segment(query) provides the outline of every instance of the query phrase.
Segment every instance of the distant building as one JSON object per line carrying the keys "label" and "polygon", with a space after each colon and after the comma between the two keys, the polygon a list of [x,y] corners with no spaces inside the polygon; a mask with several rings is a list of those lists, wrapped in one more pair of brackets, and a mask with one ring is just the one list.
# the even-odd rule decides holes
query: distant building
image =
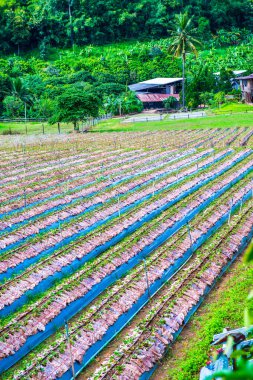
{"label": "distant building", "polygon": [[247,71],[245,70],[235,70],[234,72],[233,70],[233,74],[236,76],[233,78],[231,78],[231,80],[232,88],[237,90],[240,89],[240,84],[239,77],[245,73]]}
{"label": "distant building", "polygon": [[[245,73],[247,71],[245,70],[233,70],[232,72],[234,75],[234,77],[230,79],[232,87],[232,88],[237,90],[241,88],[240,87],[239,76]],[[220,76],[220,72],[218,72],[214,73],[215,76],[218,77]]]}
{"label": "distant building", "polygon": [[253,103],[253,74],[250,74],[250,75],[243,77],[239,77],[240,85],[242,93],[242,99],[247,103]]}
{"label": "distant building", "polygon": [[137,83],[129,86],[130,90],[135,92],[137,96],[143,104],[145,110],[146,109],[159,108],[163,108],[163,101],[168,98],[172,96],[179,102],[179,94],[181,90],[182,86],[182,82],[183,78],[157,78]]}

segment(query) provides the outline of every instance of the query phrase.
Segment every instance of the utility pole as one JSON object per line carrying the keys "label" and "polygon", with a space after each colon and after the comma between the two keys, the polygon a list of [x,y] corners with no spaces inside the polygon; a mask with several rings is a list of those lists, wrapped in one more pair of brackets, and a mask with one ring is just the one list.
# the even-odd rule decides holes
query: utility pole
{"label": "utility pole", "polygon": [[146,260],[144,259],[143,259],[145,274],[147,287],[148,293],[148,298],[150,299],[151,297],[149,283],[148,277],[148,273],[146,264]]}
{"label": "utility pole", "polygon": [[72,353],[70,341],[69,334],[68,323],[69,322],[65,321],[65,328],[66,338],[68,345],[69,352],[70,356],[72,371],[73,379],[75,379],[76,378],[75,373],[73,358]]}
{"label": "utility pole", "polygon": [[184,49],[182,55],[183,71],[183,76],[182,87],[183,103],[183,111],[185,111],[185,70],[186,56],[186,52]]}

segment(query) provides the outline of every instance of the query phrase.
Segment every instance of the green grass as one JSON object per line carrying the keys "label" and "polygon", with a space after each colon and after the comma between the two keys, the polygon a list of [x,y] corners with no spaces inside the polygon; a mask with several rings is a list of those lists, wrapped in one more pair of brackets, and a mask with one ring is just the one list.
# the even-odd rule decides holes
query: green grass
{"label": "green grass", "polygon": [[199,373],[200,369],[208,359],[208,355],[210,351],[210,344],[214,334],[222,332],[224,326],[228,326],[232,328],[242,327],[244,324],[243,311],[246,304],[246,298],[252,286],[253,270],[253,265],[246,266],[241,261],[234,265],[229,274],[211,294],[205,303],[192,319],[188,329],[184,331],[180,339],[175,345],[162,363],[164,367],[163,374],[155,375],[154,379],[162,378],[165,380],[194,380],[199,378]]}
{"label": "green grass", "polygon": [[119,119],[113,119],[107,120],[99,124],[92,129],[92,131],[97,132],[127,132],[155,130],[167,130],[186,129],[213,128],[246,127],[253,127],[253,112],[251,113],[240,113],[232,115],[225,115],[211,116],[200,118],[193,119],[173,120],[153,121],[145,122],[125,123],[121,123]]}
{"label": "green grass", "polygon": [[[167,119],[160,121],[137,122],[131,123],[122,123],[120,118],[115,118],[103,121],[96,126],[91,128],[91,132],[131,132],[157,130],[170,130],[185,129],[220,128],[253,127],[253,112],[243,113],[243,108],[239,108],[245,105],[238,105],[238,113],[232,114],[231,115],[223,113],[222,114],[192,119],[173,120]],[[0,123],[0,134],[11,132],[13,134],[17,133],[22,134],[26,134],[26,129],[28,134],[42,134],[43,130],[42,124],[44,124],[44,129],[45,133],[58,133],[57,125],[51,125],[47,123],[26,123],[15,123],[10,122],[6,123]],[[61,133],[68,133],[73,131],[73,124],[65,124],[61,123]]]}
{"label": "green grass", "polygon": [[[47,134],[52,134],[50,133],[57,134],[58,132],[58,128],[57,124],[53,125],[51,125],[45,122],[44,123],[36,122],[21,123],[13,122],[7,122],[5,123],[0,123],[0,135],[5,134],[42,134],[43,132],[43,124],[44,126],[44,133]],[[61,133],[65,133],[72,132],[73,130],[73,125],[71,124],[65,124],[61,123],[60,130],[61,128]]]}
{"label": "green grass", "polygon": [[253,107],[246,104],[240,103],[227,103],[218,108],[211,110],[216,114],[233,113],[248,112],[253,112]]}

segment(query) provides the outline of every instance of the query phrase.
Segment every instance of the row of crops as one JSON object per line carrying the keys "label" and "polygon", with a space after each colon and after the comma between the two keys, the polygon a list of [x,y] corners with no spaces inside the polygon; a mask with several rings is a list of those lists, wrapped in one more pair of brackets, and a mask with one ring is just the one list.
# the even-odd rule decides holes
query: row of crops
{"label": "row of crops", "polygon": [[[82,379],[149,379],[163,355],[226,269],[245,248],[252,237],[253,227],[252,193],[253,189],[252,172],[253,166],[252,131],[245,128],[230,129],[196,130],[97,135],[44,137],[38,142],[29,137],[18,144],[15,139],[1,142],[0,185],[0,331],[0,373],[2,379],[70,379],[76,374]],[[120,332],[123,337],[113,353],[108,345]],[[99,362],[92,361],[96,357],[101,357]]]}
{"label": "row of crops", "polygon": [[[252,146],[253,142],[253,133],[252,128],[222,128],[186,130],[181,129],[171,130],[152,131],[152,126],[149,131],[139,132],[134,133],[130,132],[120,133],[116,132],[104,133],[92,133],[85,135],[80,134],[58,135],[44,135],[36,136],[32,135],[26,136],[21,135],[15,136],[1,136],[0,145],[1,155],[3,159],[11,154],[15,162],[21,162],[25,160],[29,164],[31,156],[25,153],[29,153],[38,155],[39,153],[46,156],[53,155],[60,158],[65,153],[74,154],[74,152],[83,151],[89,152],[101,150],[102,151],[110,149],[132,149],[141,148],[139,149],[160,148],[175,149],[187,147],[194,144],[195,146],[206,147],[212,145],[218,147],[223,147],[231,144],[235,147],[247,146]],[[24,153],[24,159],[20,158],[20,153]]]}

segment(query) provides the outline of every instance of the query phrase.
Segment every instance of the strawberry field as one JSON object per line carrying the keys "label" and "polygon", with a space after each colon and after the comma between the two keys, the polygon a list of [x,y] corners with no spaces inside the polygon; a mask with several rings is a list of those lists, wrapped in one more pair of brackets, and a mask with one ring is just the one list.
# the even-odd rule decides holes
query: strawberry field
{"label": "strawberry field", "polygon": [[[13,138],[1,138],[0,187],[0,379],[94,379],[144,380],[151,377],[165,353],[226,270],[246,248],[253,235],[253,134],[250,128],[159,131],[134,133],[111,133]],[[121,339],[114,352],[107,345],[120,334]]]}

